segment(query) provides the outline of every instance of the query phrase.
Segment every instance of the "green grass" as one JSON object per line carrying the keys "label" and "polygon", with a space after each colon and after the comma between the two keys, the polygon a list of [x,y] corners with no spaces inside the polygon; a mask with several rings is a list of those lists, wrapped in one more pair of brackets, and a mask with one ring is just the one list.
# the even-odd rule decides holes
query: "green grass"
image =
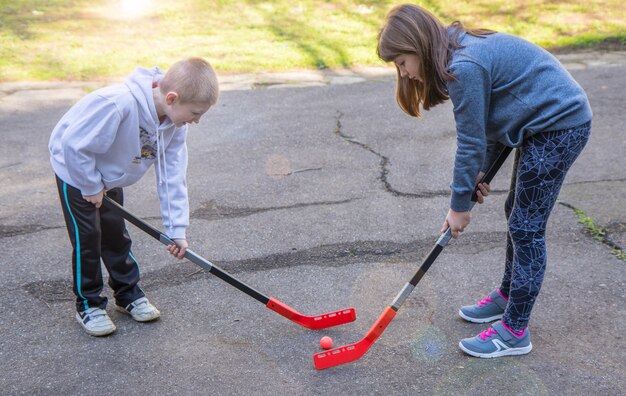
{"label": "green grass", "polygon": [[612,248],[612,252],[615,256],[621,260],[626,262],[626,254],[623,250],[618,248],[612,243],[608,240],[606,236],[607,232],[606,228],[596,225],[594,219],[586,214],[584,210],[572,208],[575,214],[578,218],[578,222],[585,226],[585,232],[589,235],[594,239],[603,243]]}
{"label": "green grass", "polygon": [[[190,56],[206,57],[220,73],[266,71],[282,71],[298,69],[348,68],[365,65],[383,65],[375,56],[376,35],[388,10],[399,1],[347,0],[330,1],[316,0],[287,1],[231,0],[25,0],[0,0],[0,81],[39,80],[92,80],[116,78],[125,75],[138,65],[167,67],[179,59]],[[446,23],[460,18],[468,26],[487,27],[521,36],[549,49],[595,47],[610,43],[612,48],[626,48],[626,6],[623,0],[572,1],[568,0],[484,0],[475,1],[426,0],[417,2],[432,11]],[[124,4],[143,3],[142,13],[123,8]]]}

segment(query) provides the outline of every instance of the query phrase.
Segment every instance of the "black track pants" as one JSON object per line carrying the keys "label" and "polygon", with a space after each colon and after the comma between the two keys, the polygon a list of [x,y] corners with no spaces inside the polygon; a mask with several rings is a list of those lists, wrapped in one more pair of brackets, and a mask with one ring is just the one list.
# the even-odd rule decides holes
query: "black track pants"
{"label": "black track pants", "polygon": [[[107,298],[100,295],[103,288],[103,279],[100,259],[104,263],[109,274],[109,285],[113,290],[117,305],[124,306],[145,295],[138,285],[140,277],[138,265],[131,252],[132,242],[126,229],[124,220],[103,206],[98,209],[92,204],[84,200],[80,191],[56,177],[57,184],[66,225],[72,246],[73,291],[76,297],[76,307],[79,312],[94,307],[106,308]],[[117,188],[108,191],[106,196],[123,205],[123,189]]]}

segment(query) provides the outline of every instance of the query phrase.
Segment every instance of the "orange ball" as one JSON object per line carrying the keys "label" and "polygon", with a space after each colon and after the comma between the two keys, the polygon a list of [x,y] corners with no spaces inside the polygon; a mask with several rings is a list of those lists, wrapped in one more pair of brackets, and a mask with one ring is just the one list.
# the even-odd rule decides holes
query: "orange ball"
{"label": "orange ball", "polygon": [[321,348],[326,349],[328,349],[332,347],[333,342],[332,338],[328,336],[325,336],[320,339],[320,344]]}

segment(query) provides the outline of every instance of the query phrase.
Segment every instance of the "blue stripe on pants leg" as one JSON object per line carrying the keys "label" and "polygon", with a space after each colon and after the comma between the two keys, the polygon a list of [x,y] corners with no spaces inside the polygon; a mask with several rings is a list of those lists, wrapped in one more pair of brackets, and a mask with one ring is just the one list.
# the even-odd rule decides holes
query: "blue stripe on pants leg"
{"label": "blue stripe on pants leg", "polygon": [[77,223],[70,207],[67,192],[67,184],[63,181],[63,187],[64,201],[73,223],[75,233],[76,249],[76,289],[78,294],[83,300],[84,310],[89,309],[88,301],[83,297],[81,289],[81,249],[79,232],[78,228]]}

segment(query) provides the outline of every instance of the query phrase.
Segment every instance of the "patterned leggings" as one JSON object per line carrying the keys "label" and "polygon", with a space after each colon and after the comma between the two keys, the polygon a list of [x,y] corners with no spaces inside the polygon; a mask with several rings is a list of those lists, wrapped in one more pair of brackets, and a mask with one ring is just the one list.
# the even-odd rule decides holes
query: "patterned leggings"
{"label": "patterned leggings", "polygon": [[532,308],[539,293],[544,276],[546,265],[546,253],[545,232],[549,216],[557,198],[567,172],[583,149],[590,135],[592,123],[588,122],[575,128],[539,133],[525,140],[522,147],[516,150],[510,191],[505,204],[505,212],[508,222],[507,244],[505,270],[500,290],[509,300],[503,316],[503,322],[515,331],[527,328]]}

